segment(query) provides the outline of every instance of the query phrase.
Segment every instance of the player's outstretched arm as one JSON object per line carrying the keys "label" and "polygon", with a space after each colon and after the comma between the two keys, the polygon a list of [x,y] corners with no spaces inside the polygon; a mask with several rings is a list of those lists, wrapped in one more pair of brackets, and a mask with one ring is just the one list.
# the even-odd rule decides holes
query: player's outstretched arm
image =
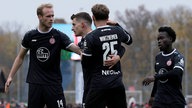
{"label": "player's outstretched arm", "polygon": [[20,67],[22,65],[24,57],[26,54],[28,50],[23,48],[21,48],[19,52],[19,53],[15,59],[15,60],[12,67],[7,79],[7,80],[5,84],[5,93],[7,93],[9,89],[9,87],[13,79],[13,78]]}
{"label": "player's outstretched arm", "polygon": [[153,76],[148,76],[142,81],[144,82],[142,82],[144,86],[146,86],[150,84],[150,83],[155,81],[155,77]]}
{"label": "player's outstretched arm", "polygon": [[81,51],[79,47],[77,45],[73,44],[68,48],[68,49],[80,55],[81,55]]}
{"label": "player's outstretched arm", "polygon": [[133,40],[132,41],[132,36],[129,34],[131,33],[129,33],[118,24],[119,23],[111,20],[108,20],[107,23],[107,25],[116,26],[120,26],[118,27],[122,28],[125,33],[129,38],[129,39],[126,44],[129,45],[131,45]]}
{"label": "player's outstretched arm", "polygon": [[116,54],[112,54],[108,56],[110,59],[107,59],[105,62],[104,60],[105,66],[109,66],[109,70],[110,69],[119,62],[121,58],[124,54],[126,50],[125,49],[122,45],[121,47],[121,50],[118,51],[117,56]]}
{"label": "player's outstretched arm", "polygon": [[120,61],[120,56],[118,55],[109,55],[110,58],[112,58],[105,61],[105,66],[109,66],[109,69],[111,69],[116,63]]}

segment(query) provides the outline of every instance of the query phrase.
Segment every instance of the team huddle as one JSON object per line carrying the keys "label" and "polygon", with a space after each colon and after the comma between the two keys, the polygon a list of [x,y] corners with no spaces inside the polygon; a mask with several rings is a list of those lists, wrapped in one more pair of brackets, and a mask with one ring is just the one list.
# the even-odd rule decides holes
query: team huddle
{"label": "team huddle", "polygon": [[[92,17],[86,12],[81,12],[71,15],[72,25],[72,30],[76,36],[81,36],[82,38],[80,42],[76,45],[70,40],[68,36],[60,31],[53,28],[52,25],[54,21],[54,13],[52,4],[42,4],[37,9],[37,15],[39,20],[39,24],[37,28],[29,31],[24,35],[19,53],[14,62],[5,85],[5,92],[8,92],[9,88],[14,76],[20,67],[27,52],[30,51],[30,60],[27,78],[27,83],[29,83],[28,104],[28,108],[44,108],[45,104],[49,108],[66,108],[66,102],[62,86],[62,78],[60,68],[60,55],[62,49],[74,52],[81,55],[81,61],[83,73],[84,86],[84,90],[82,102],[82,108],[127,108],[127,103],[125,89],[122,79],[122,73],[120,60],[122,56],[128,56],[124,54],[126,50],[122,44],[123,43],[128,46],[132,44],[132,38],[131,34],[120,26],[117,22],[109,20],[109,14],[110,12],[107,6],[103,4],[95,4],[91,9]],[[181,90],[182,88],[182,77],[184,70],[184,57],[179,52],[179,51],[172,47],[172,43],[176,40],[176,36],[175,32],[171,27],[163,26],[158,29],[159,33],[157,37],[158,45],[160,50],[155,59],[155,75],[144,78],[143,85],[146,86],[153,82],[154,84],[150,100],[152,108],[184,108],[186,103]],[[92,23],[94,23],[96,29],[92,31]]]}

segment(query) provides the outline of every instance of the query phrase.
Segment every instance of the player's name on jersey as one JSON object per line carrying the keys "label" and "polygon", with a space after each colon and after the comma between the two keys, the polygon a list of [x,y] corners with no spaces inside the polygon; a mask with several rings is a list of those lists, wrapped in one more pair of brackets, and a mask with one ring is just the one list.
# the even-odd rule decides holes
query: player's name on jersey
{"label": "player's name on jersey", "polygon": [[112,34],[114,35],[108,35],[102,36],[100,37],[100,41],[106,41],[118,39],[118,38],[117,34]]}

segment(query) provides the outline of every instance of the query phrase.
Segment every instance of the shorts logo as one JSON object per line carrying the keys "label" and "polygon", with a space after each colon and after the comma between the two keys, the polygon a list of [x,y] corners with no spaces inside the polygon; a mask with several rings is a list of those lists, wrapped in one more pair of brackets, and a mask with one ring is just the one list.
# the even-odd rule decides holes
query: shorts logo
{"label": "shorts logo", "polygon": [[50,53],[48,49],[44,47],[41,47],[37,49],[36,54],[38,60],[42,62],[43,62],[47,61],[50,56]]}

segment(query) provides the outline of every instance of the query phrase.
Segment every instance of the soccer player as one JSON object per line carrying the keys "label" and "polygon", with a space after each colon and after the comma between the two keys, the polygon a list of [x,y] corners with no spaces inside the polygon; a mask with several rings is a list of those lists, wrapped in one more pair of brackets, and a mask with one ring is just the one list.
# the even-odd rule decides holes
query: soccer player
{"label": "soccer player", "polygon": [[151,84],[149,83],[154,82],[153,90],[152,91],[150,101],[151,103],[153,100],[152,108],[184,108],[186,103],[185,100],[185,99],[182,93],[182,78],[184,70],[184,59],[183,55],[179,53],[179,51],[172,47],[172,44],[175,42],[176,38],[176,34],[174,30],[171,27],[165,26],[161,27],[158,30],[159,33],[157,37],[158,45],[160,52],[156,55],[155,60],[155,70],[156,74],[154,76],[150,76],[146,77],[143,81],[143,85],[145,86]]}
{"label": "soccer player", "polygon": [[[84,12],[80,12],[76,14],[74,14],[71,16],[72,24],[72,31],[74,32],[75,36],[81,36],[81,40],[78,44],[78,45],[82,51],[84,46],[84,44],[83,46],[85,36],[91,32],[92,31],[91,24],[92,26],[92,21],[91,17],[88,13]],[[88,92],[90,80],[91,76],[90,78],[90,73],[87,72],[85,68],[84,69],[82,65],[83,74],[84,86],[84,87],[82,103],[82,107],[84,107],[84,104],[87,92]]]}
{"label": "soccer player", "polygon": [[[82,38],[80,42],[79,41],[78,45],[81,49],[82,51],[84,48],[84,38],[85,38],[87,34],[91,33],[92,29],[91,24],[92,26],[92,20],[90,15],[86,12],[80,12],[76,14],[74,14],[71,16],[72,24],[72,31],[74,31],[76,37],[77,36],[81,36]],[[85,102],[86,96],[88,92],[90,84],[91,74],[87,68],[82,64],[83,73],[84,83],[84,89],[82,103],[84,108],[84,104]],[[110,66],[110,68],[114,66],[120,59],[120,58],[119,55],[111,55],[112,59],[111,60],[107,60],[105,64]],[[108,20],[108,24],[113,25],[114,23],[115,22],[109,21]],[[126,49],[122,48],[122,54],[120,56],[123,56],[125,50]]]}
{"label": "soccer player", "polygon": [[81,54],[81,51],[79,47],[72,43],[72,42],[67,35],[51,27],[54,21],[54,16],[53,5],[51,4],[41,4],[37,9],[37,15],[39,20],[39,24],[37,29],[31,30],[29,31],[25,34],[21,44],[21,48],[18,55],[15,60],[8,77],[5,87],[5,92],[8,92],[9,87],[15,74],[22,64],[27,51],[29,51],[30,56],[30,60],[28,73],[27,78],[27,83],[29,83],[28,107],[31,108],[44,108],[45,104],[48,108],[66,108],[66,104],[62,86],[62,78],[60,68],[60,59],[61,49],[63,49],[75,52],[78,54]]}
{"label": "soccer player", "polygon": [[84,40],[84,48],[82,54],[82,63],[91,75],[90,86],[85,102],[85,108],[107,108],[120,108],[127,108],[126,97],[124,85],[122,81],[122,73],[121,68],[120,61],[115,65],[111,68],[109,68],[109,66],[105,64],[105,60],[111,59],[110,55],[118,55],[120,54],[122,49],[121,44],[122,42],[128,45],[132,43],[132,38],[129,33],[128,33],[124,30],[117,24],[115,25],[117,26],[111,26],[107,25],[107,23],[109,16],[109,11],[108,7],[102,4],[97,4],[92,7],[93,18],[92,16],[92,18],[96,27],[96,29],[91,32],[92,33],[87,34]]}

